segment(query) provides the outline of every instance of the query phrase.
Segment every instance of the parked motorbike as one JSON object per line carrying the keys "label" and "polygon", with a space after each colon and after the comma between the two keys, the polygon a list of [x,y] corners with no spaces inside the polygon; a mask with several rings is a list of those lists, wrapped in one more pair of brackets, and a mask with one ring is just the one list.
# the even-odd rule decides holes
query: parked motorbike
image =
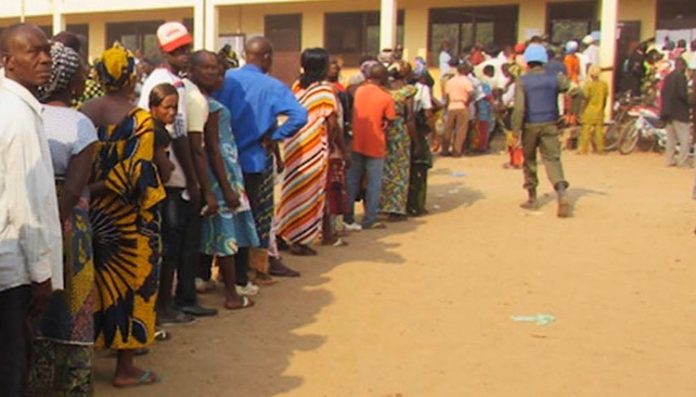
{"label": "parked motorbike", "polygon": [[605,130],[605,151],[612,151],[618,148],[622,138],[627,130],[635,123],[637,117],[628,113],[632,108],[640,104],[643,100],[641,96],[633,97],[629,91],[616,99],[614,106],[614,118]]}
{"label": "parked motorbike", "polygon": [[639,141],[643,141],[646,150],[654,150],[658,148],[664,150],[667,142],[667,132],[665,122],[660,119],[656,109],[643,106],[638,106],[630,109],[627,114],[631,117],[635,117],[635,121],[630,127],[626,129],[619,141],[618,145],[618,149],[621,154],[626,155],[632,153],[638,145]]}

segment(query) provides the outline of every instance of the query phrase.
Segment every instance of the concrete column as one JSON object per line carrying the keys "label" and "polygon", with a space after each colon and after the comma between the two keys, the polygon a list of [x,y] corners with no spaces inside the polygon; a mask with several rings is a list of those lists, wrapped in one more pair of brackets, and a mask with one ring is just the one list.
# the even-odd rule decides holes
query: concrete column
{"label": "concrete column", "polygon": [[193,34],[194,38],[194,50],[203,49],[205,46],[205,10],[205,0],[196,0],[194,4],[193,17],[194,15],[194,30]]}
{"label": "concrete column", "polygon": [[219,28],[219,9],[214,0],[207,0],[205,6],[204,21],[205,19],[204,47],[209,50],[216,51]]}
{"label": "concrete column", "polygon": [[381,0],[380,25],[380,50],[388,48],[393,49],[396,43],[397,25],[397,0]]}
{"label": "concrete column", "polygon": [[52,13],[52,26],[53,34],[55,35],[65,30],[65,24],[66,26],[65,18],[62,13],[62,0],[53,0],[52,5],[53,6]]}
{"label": "concrete column", "polygon": [[[608,83],[609,87],[609,98],[608,105],[610,109],[613,102],[614,94],[614,76],[618,65],[615,65],[618,18],[618,0],[601,0],[601,24],[600,51],[599,62],[601,68],[613,68],[602,74],[602,79]],[[607,111],[607,117],[611,117],[611,111]]]}

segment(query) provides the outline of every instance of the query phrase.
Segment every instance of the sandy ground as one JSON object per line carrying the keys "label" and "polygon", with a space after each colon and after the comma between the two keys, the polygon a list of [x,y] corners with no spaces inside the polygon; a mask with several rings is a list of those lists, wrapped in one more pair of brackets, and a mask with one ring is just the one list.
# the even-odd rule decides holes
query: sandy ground
{"label": "sandy ground", "polygon": [[[172,329],[175,339],[155,345],[151,354],[138,360],[139,365],[157,370],[164,378],[158,386],[116,391],[108,384],[115,361],[109,357],[97,359],[97,396],[363,396],[368,397],[459,396],[696,396],[696,235],[696,203],[690,199],[694,171],[664,168],[657,154],[588,157],[566,154],[564,158],[575,207],[574,219],[557,220],[551,188],[544,178],[541,188],[546,204],[539,212],[527,213],[517,207],[524,198],[519,171],[503,170],[504,155],[439,160],[432,173],[429,203],[433,213],[428,217],[390,226],[389,230],[351,234],[348,248],[323,248],[317,258],[285,258],[305,276],[263,289],[254,309],[242,312],[226,312],[191,326]],[[511,321],[511,315],[552,314],[557,320],[546,326]],[[221,299],[218,292],[203,297],[203,302],[219,307]]]}

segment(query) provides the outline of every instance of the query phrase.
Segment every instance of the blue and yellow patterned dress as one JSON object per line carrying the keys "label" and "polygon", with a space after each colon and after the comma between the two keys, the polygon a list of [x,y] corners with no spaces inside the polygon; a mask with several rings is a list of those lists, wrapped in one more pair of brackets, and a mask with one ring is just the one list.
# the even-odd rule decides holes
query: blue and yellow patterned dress
{"label": "blue and yellow patterned dress", "polygon": [[155,305],[158,286],[161,249],[159,203],[164,199],[166,194],[153,161],[155,137],[150,113],[141,109],[134,109],[119,124],[98,128],[99,142],[91,183],[103,182],[110,193],[92,198],[90,214],[93,230],[93,240],[97,293],[95,312],[95,326],[96,346],[114,349],[135,349],[144,347],[153,341],[155,329]]}

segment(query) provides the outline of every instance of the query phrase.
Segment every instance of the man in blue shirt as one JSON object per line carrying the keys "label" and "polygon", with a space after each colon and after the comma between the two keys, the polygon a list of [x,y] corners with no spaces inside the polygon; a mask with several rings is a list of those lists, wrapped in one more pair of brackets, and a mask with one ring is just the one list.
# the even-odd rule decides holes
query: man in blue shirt
{"label": "man in blue shirt", "polygon": [[[271,219],[268,206],[273,206],[272,189],[270,189],[270,201],[261,190],[265,180],[272,178],[273,170],[271,147],[274,143],[293,136],[307,123],[307,112],[297,101],[289,88],[278,80],[267,75],[271,68],[273,59],[273,49],[269,40],[263,37],[254,37],[247,41],[245,48],[246,65],[239,69],[227,71],[223,87],[216,98],[230,110],[232,130],[238,147],[240,164],[244,175],[245,185],[256,221],[262,248],[268,248],[268,238],[263,238],[269,234]],[[295,276],[299,274],[286,267],[278,259],[270,260],[270,273],[279,276]],[[240,248],[236,260],[249,261],[249,248]],[[284,116],[288,118],[279,126],[278,116]],[[247,276],[238,273],[238,283]]]}

